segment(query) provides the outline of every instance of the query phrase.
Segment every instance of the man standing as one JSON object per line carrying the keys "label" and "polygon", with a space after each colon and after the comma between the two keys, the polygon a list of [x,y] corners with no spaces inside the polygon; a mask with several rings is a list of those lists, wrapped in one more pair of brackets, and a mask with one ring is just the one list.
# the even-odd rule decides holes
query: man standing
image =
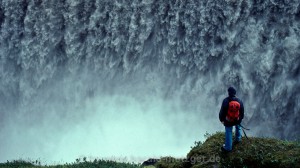
{"label": "man standing", "polygon": [[233,87],[229,87],[228,90],[228,97],[224,99],[221,107],[219,115],[219,119],[225,127],[225,143],[221,148],[222,151],[226,152],[230,152],[232,149],[232,131],[234,125],[235,127],[235,143],[239,143],[240,142],[242,137],[241,134],[241,128],[240,124],[242,120],[244,117],[244,108],[242,100],[236,97],[236,91]]}

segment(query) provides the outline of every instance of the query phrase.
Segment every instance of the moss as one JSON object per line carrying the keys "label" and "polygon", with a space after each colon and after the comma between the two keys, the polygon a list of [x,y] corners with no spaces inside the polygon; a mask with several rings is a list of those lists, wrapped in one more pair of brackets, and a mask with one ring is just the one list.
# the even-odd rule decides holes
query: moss
{"label": "moss", "polygon": [[277,168],[281,168],[300,167],[300,147],[298,142],[284,141],[276,139],[269,138],[265,138],[249,137],[249,139],[243,138],[241,143],[233,146],[233,151],[229,153],[225,153],[221,152],[220,147],[224,144],[225,134],[223,133],[219,132],[213,135],[209,135],[204,143],[200,143],[196,142],[195,145],[187,155],[187,159],[177,159],[170,157],[165,157],[170,159],[161,160],[155,167],[162,168],[200,168],[223,167],[241,167],[254,168],[260,167]]}
{"label": "moss", "polygon": [[283,141],[270,138],[263,138],[249,137],[249,139],[243,139],[241,143],[238,144],[233,147],[233,151],[229,153],[222,153],[220,148],[224,142],[225,137],[224,133],[217,133],[210,137],[204,142],[202,146],[193,148],[188,154],[188,158],[206,158],[206,160],[200,160],[199,162],[195,162],[191,167],[211,167],[217,165],[220,167],[283,167],[281,168],[290,167],[295,167],[300,166],[300,148],[297,142]]}

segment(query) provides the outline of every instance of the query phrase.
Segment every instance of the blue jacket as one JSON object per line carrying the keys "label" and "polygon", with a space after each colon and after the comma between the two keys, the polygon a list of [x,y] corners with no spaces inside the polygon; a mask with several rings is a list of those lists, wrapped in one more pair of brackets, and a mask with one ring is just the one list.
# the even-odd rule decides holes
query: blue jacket
{"label": "blue jacket", "polygon": [[[244,108],[242,100],[241,100],[238,98],[234,96],[230,96],[226,98],[223,101],[219,114],[219,120],[222,122],[224,122],[224,126],[232,126],[240,124],[242,120],[244,117]],[[240,119],[236,122],[230,122],[226,120],[226,116],[228,111],[229,102],[232,101],[236,101],[240,103],[239,118]]]}

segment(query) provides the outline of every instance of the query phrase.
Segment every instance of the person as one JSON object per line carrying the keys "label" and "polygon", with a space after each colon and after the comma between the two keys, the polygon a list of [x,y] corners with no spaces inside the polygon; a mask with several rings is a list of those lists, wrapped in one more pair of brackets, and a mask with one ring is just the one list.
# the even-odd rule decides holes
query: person
{"label": "person", "polygon": [[241,132],[241,128],[240,124],[242,121],[244,117],[244,106],[242,100],[236,97],[236,89],[233,87],[229,87],[228,90],[228,97],[227,97],[223,100],[221,108],[219,114],[219,119],[221,122],[225,127],[225,143],[220,149],[224,152],[228,152],[232,151],[232,131],[234,125],[235,127],[235,144],[241,142],[242,137]]}

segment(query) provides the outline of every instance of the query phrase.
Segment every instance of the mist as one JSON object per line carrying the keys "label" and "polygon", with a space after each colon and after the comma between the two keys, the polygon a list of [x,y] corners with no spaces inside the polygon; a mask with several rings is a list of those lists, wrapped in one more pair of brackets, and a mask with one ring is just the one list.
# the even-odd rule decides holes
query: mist
{"label": "mist", "polygon": [[[86,80],[76,80],[65,77],[63,81],[56,81],[52,86],[48,86],[40,90],[34,99],[30,100],[20,109],[18,113],[12,113],[6,117],[1,132],[4,136],[1,138],[2,150],[0,157],[2,162],[9,160],[20,159],[40,160],[44,163],[51,164],[58,163],[73,162],[78,158],[86,157],[92,160],[96,158],[100,158],[126,162],[142,162],[151,157],[159,158],[163,156],[168,156],[185,157],[191,146],[197,141],[204,140],[204,135],[207,131],[211,133],[222,128],[217,119],[218,115],[218,107],[213,103],[207,103],[213,99],[202,101],[199,99],[191,101],[192,104],[198,104],[193,108],[189,107],[183,103],[178,95],[166,98],[160,88],[164,85],[159,82],[158,78],[150,78],[149,76],[145,82],[129,82],[116,86],[109,87],[102,91],[91,90],[92,81]],[[97,79],[84,73],[84,79],[91,78],[95,85]],[[97,86],[101,87],[104,88],[99,82]],[[143,81],[141,76],[137,81]]]}
{"label": "mist", "polygon": [[48,163],[59,162],[71,162],[82,156],[93,158],[127,158],[134,161],[140,161],[149,157],[173,156],[184,157],[188,152],[195,141],[203,141],[205,132],[212,133],[225,130],[218,120],[218,113],[222,101],[227,95],[227,87],[234,86],[237,90],[237,96],[244,100],[245,110],[244,125],[250,128],[249,135],[294,140],[299,137],[300,110],[300,41],[300,2],[295,0],[281,2],[273,0],[257,1],[210,0],[206,1],[191,0],[187,1],[141,0],[125,1],[119,0],[85,1],[81,0],[21,1],[9,1],[1,0],[0,5],[0,133],[0,162],[22,158],[37,159]]}

